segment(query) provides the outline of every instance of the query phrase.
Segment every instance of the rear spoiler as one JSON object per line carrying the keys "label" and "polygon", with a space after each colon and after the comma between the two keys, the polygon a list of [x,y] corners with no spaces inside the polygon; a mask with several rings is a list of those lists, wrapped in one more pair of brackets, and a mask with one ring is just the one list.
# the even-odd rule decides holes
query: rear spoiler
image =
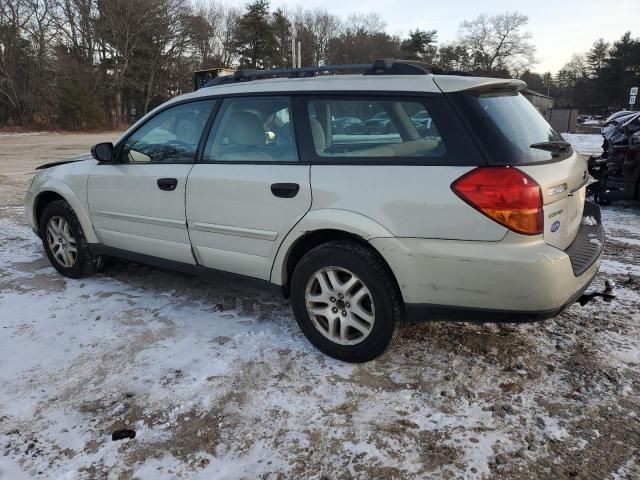
{"label": "rear spoiler", "polygon": [[445,75],[434,75],[434,81],[443,93],[457,92],[462,91],[477,91],[482,92],[500,90],[508,90],[519,91],[527,87],[525,81],[514,79],[509,79],[474,77],[455,76]]}

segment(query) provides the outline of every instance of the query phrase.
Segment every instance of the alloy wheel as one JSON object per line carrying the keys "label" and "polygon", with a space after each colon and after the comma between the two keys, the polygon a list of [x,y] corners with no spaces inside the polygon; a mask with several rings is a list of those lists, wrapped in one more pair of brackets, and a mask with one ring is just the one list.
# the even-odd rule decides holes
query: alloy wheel
{"label": "alloy wheel", "polygon": [[341,267],[326,267],[319,270],[310,278],[305,291],[305,300],[308,314],[317,330],[324,336],[333,342],[342,345],[355,345],[365,340],[372,331],[375,321],[375,307],[371,293],[362,280],[349,270]]}
{"label": "alloy wheel", "polygon": [[63,217],[57,216],[52,216],[47,223],[47,239],[48,245],[56,261],[62,266],[66,268],[70,268],[75,264],[77,257],[77,244],[69,223]]}

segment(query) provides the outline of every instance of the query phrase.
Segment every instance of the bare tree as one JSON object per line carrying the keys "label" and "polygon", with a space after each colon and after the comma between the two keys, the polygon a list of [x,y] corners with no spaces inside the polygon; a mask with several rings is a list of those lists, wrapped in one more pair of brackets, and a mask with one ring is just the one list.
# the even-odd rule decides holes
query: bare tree
{"label": "bare tree", "polygon": [[357,31],[369,34],[373,34],[385,31],[386,23],[382,19],[378,13],[373,13],[361,14],[355,14],[349,15],[343,27],[344,31]]}
{"label": "bare tree", "polygon": [[441,66],[449,70],[465,71],[469,71],[473,69],[468,50],[462,45],[455,43],[448,43],[440,46],[437,53],[436,62]]}
{"label": "bare tree", "polygon": [[572,74],[576,79],[581,78],[588,78],[590,71],[590,67],[584,55],[580,54],[573,54],[570,61],[565,64],[563,68]]}
{"label": "bare tree", "polygon": [[535,62],[535,48],[531,41],[531,33],[521,31],[528,24],[528,17],[518,12],[508,12],[493,16],[482,15],[471,21],[465,21],[460,24],[459,31],[459,43],[466,48],[478,71],[485,74],[491,74],[501,70],[516,74],[521,72]]}
{"label": "bare tree", "polygon": [[60,35],[58,39],[59,43],[67,46],[74,57],[81,60],[88,65],[93,65],[96,59],[95,56],[96,39],[95,28],[95,20],[97,13],[97,6],[94,0],[56,0],[52,14],[52,18]]}
{"label": "bare tree", "polygon": [[152,0],[101,0],[99,7],[99,15],[98,20],[99,32],[102,40],[103,62],[108,65],[112,71],[114,97],[115,125],[122,124],[124,115],[123,104],[123,92],[127,71],[135,51],[139,47],[143,37],[142,33],[154,28],[152,17],[148,13],[151,9]]}
{"label": "bare tree", "polygon": [[156,0],[152,5],[152,10],[146,13],[152,18],[153,31],[145,32],[145,39],[140,48],[146,55],[148,59],[146,71],[147,75],[145,87],[144,114],[148,111],[151,98],[154,88],[154,82],[159,69],[164,66],[171,65],[176,57],[182,55],[186,48],[191,42],[188,20],[190,16],[190,10],[185,0]]}
{"label": "bare tree", "polygon": [[17,123],[22,124],[32,116],[37,106],[40,114],[38,121],[49,125],[51,101],[48,92],[49,79],[47,73],[52,69],[51,54],[51,46],[56,35],[51,16],[51,0],[5,0],[0,3],[0,98],[6,102]]}
{"label": "bare tree", "polygon": [[310,20],[307,25],[315,40],[313,47],[313,63],[317,65],[322,65],[327,63],[328,59],[328,52],[330,41],[338,36],[341,27],[339,18],[329,13],[325,10],[314,10],[308,18]]}
{"label": "bare tree", "polygon": [[296,33],[297,39],[301,42],[302,50],[302,62],[303,66],[327,64],[328,56],[329,43],[340,34],[342,27],[340,19],[336,16],[329,13],[328,11],[320,9],[310,10],[303,10],[300,6],[291,16],[292,23]]}
{"label": "bare tree", "polygon": [[226,6],[216,1],[198,0],[194,6],[191,22],[192,40],[201,59],[200,68],[213,67],[230,67],[234,59],[232,52],[233,28],[237,21],[240,12],[234,7]]}

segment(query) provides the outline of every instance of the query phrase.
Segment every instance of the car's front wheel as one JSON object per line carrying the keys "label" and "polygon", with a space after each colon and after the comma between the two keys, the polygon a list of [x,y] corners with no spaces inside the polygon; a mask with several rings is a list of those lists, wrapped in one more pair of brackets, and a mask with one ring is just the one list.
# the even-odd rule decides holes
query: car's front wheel
{"label": "car's front wheel", "polygon": [[351,362],[364,362],[375,358],[384,352],[391,341],[403,318],[403,311],[401,297],[393,277],[377,254],[366,247],[352,242],[341,241],[324,244],[308,252],[296,266],[291,281],[291,302],[298,325],[310,342],[325,354],[338,359]]}
{"label": "car's front wheel", "polygon": [[99,270],[103,264],[102,257],[93,255],[89,249],[81,226],[75,213],[69,204],[64,199],[49,203],[45,208],[39,222],[39,228],[45,251],[51,263],[58,272],[70,278],[79,278],[87,276]]}

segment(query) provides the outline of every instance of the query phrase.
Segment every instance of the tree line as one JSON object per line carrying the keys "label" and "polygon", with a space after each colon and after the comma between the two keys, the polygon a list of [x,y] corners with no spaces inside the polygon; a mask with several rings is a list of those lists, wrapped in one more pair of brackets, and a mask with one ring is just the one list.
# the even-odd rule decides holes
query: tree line
{"label": "tree line", "polygon": [[[527,17],[515,11],[492,16],[485,15],[460,23],[458,39],[439,45],[436,30],[412,30],[402,37],[387,33],[381,16],[372,13],[340,17],[325,10],[298,8],[292,11],[272,8],[268,0],[252,0],[241,9],[212,0],[0,0],[0,124],[47,128],[84,129],[121,127],[128,124],[167,99],[192,89],[191,76],[193,71],[206,68],[279,68],[292,66],[292,34],[301,44],[301,66],[370,62],[376,58],[389,57],[417,60],[480,75],[530,77],[541,91],[553,89],[568,98],[580,80],[575,76],[571,87],[556,78],[544,85],[544,78],[528,71],[535,62],[535,48],[526,30]],[[628,62],[614,67],[614,58],[619,58],[617,43],[606,48],[606,54],[598,71],[603,74],[609,66],[626,71]]]}
{"label": "tree line", "polygon": [[554,76],[550,71],[541,75],[527,71],[521,76],[531,88],[554,98],[556,105],[565,105],[578,106],[584,113],[601,114],[621,108],[628,108],[629,93],[631,88],[640,86],[640,38],[633,38],[630,32],[625,32],[617,42],[609,43],[602,39],[596,40],[590,50],[583,54],[575,54]]}

